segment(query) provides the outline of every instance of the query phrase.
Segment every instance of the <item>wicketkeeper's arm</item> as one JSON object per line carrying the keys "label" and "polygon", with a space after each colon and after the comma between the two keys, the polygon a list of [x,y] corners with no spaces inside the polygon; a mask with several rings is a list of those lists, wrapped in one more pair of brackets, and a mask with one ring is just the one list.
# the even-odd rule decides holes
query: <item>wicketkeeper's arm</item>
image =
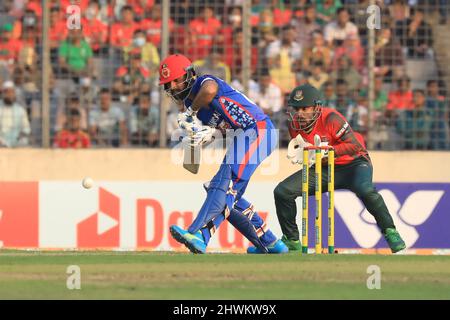
{"label": "wicketkeeper's arm", "polygon": [[359,142],[354,134],[352,129],[349,124],[335,113],[330,113],[326,119],[325,123],[330,132],[334,137],[336,139],[337,143],[333,145],[336,157],[344,155],[349,155],[353,156],[358,154],[358,152],[365,149]]}

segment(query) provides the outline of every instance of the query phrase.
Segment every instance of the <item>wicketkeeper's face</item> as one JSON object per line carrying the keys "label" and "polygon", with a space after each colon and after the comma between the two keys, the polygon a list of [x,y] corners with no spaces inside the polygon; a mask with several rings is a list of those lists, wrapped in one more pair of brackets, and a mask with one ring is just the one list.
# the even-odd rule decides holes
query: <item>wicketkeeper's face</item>
{"label": "wicketkeeper's face", "polygon": [[309,106],[311,107],[299,108],[296,112],[299,118],[301,124],[304,125],[309,124],[314,118],[315,111],[315,107],[313,106]]}

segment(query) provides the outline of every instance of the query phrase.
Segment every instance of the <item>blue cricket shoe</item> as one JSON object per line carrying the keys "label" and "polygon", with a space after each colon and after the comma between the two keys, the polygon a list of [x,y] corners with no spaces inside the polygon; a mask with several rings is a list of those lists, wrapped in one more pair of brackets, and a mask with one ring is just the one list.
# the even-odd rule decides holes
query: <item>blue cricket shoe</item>
{"label": "blue cricket shoe", "polygon": [[196,234],[192,234],[185,230],[173,224],[170,228],[170,232],[174,239],[180,243],[184,244],[192,253],[200,254],[204,254],[206,251],[206,245],[203,239],[201,232],[199,230]]}
{"label": "blue cricket shoe", "polygon": [[[288,247],[284,244],[284,242],[279,239],[273,244],[267,247],[269,255],[270,254],[279,254],[288,253],[289,251]],[[262,253],[258,248],[254,246],[250,246],[249,248],[248,246],[247,253],[250,254],[262,254]]]}

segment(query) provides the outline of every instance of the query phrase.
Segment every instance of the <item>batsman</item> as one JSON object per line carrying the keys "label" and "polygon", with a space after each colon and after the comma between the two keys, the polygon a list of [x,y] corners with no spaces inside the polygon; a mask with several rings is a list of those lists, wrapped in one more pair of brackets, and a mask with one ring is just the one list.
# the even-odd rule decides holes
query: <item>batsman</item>
{"label": "batsman", "polygon": [[[346,189],[354,192],[375,219],[378,226],[393,253],[405,249],[405,244],[395,226],[392,218],[382,197],[375,188],[372,181],[373,169],[372,163],[361,135],[353,131],[346,119],[337,111],[331,108],[323,107],[320,92],[311,85],[307,84],[296,87],[290,94],[288,102],[288,111],[290,127],[289,132],[292,139],[288,147],[288,157],[292,163],[303,164],[303,147],[311,145],[325,145],[332,146],[335,151],[335,189]],[[274,191],[275,202],[278,219],[283,233],[282,240],[288,247],[290,251],[301,250],[301,244],[299,238],[299,230],[296,223],[296,204],[295,199],[302,195],[302,169],[279,183]],[[328,173],[327,166],[323,165],[322,192],[328,192]],[[313,168],[309,172],[309,195],[314,195],[315,176]],[[323,161],[327,163],[327,150],[322,150]]]}
{"label": "batsman", "polygon": [[197,75],[191,61],[183,55],[175,54],[169,56],[160,63],[160,82],[167,94],[184,107],[184,111],[177,116],[180,128],[187,131],[191,136],[192,146],[197,147],[211,140],[211,131],[218,128],[232,133],[225,157],[217,173],[210,182],[205,185],[207,196],[197,216],[187,230],[175,225],[170,226],[171,235],[179,242],[183,244],[193,253],[205,253],[209,241],[222,222],[226,219],[254,245],[247,253],[284,253],[288,251],[286,245],[271,232],[267,225],[250,204],[243,196],[251,177],[261,162],[271,154],[278,142],[276,131],[268,116],[255,104],[244,95],[220,79],[211,75]]}

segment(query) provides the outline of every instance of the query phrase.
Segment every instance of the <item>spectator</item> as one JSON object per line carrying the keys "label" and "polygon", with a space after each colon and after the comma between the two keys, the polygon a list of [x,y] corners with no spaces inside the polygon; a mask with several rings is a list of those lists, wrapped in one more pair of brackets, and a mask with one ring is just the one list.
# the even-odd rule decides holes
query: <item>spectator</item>
{"label": "spectator", "polygon": [[127,145],[127,131],[124,112],[120,108],[112,104],[109,89],[103,88],[100,93],[100,101],[99,106],[92,110],[89,116],[89,129],[92,140],[98,146],[110,146],[117,147]]}
{"label": "spectator", "polygon": [[329,81],[327,81],[327,82],[323,84],[322,89],[324,100],[323,99],[324,105],[325,106],[331,108],[336,109],[336,96],[334,88],[334,85]]}
{"label": "spectator", "polygon": [[249,92],[249,97],[258,105],[263,109],[266,114],[270,116],[272,120],[275,124],[275,127],[280,128],[282,113],[282,108],[284,100],[281,89],[276,85],[272,81],[271,77],[268,70],[264,70],[262,74],[259,79],[258,85],[252,88]]}
{"label": "spectator", "polygon": [[40,40],[40,36],[37,19],[33,12],[27,12],[23,19],[22,28],[22,36],[21,34],[22,47],[19,53],[18,62],[21,67],[28,68],[33,70],[37,69],[38,56],[35,47],[39,50],[41,45]]}
{"label": "spectator", "polygon": [[269,29],[271,30],[264,31],[260,31],[258,42],[258,45],[259,51],[264,58],[266,51],[266,50],[269,45],[273,42],[278,40],[277,36],[274,33],[273,29]]}
{"label": "spectator", "polygon": [[[260,0],[253,0],[251,4],[251,14],[250,21],[252,26],[255,26],[261,23],[261,17],[262,19],[261,13],[266,10],[270,12],[272,12],[268,9],[267,8],[267,4],[264,3]],[[271,19],[271,23],[272,25],[272,21]]]}
{"label": "spectator", "polygon": [[128,96],[128,103],[131,104],[136,96],[136,94],[139,90],[140,86],[145,83],[149,82],[150,71],[143,65],[141,55],[141,51],[138,47],[129,52],[129,60],[126,65],[119,67],[116,72],[116,78],[121,80],[123,85],[123,89],[122,93]]}
{"label": "spectator", "polygon": [[273,13],[274,21],[273,21],[275,26],[278,27],[282,27],[288,24],[292,20],[293,12],[291,8],[291,3],[290,1],[286,1],[272,0]]}
{"label": "spectator", "polygon": [[360,93],[357,97],[356,104],[350,104],[347,110],[346,118],[348,119],[349,123],[353,130],[362,134],[365,139],[367,134],[368,128],[368,101],[367,97],[364,93]]}
{"label": "spectator", "polygon": [[388,103],[386,108],[389,112],[389,110],[395,110],[412,109],[414,108],[413,101],[413,94],[410,88],[410,79],[407,77],[403,77],[397,80],[397,84],[398,90],[389,92],[388,99]]}
{"label": "spectator", "polygon": [[337,79],[344,79],[347,84],[351,94],[354,94],[360,87],[362,83],[362,78],[356,69],[352,66],[352,61],[349,57],[345,56],[341,56],[337,61],[337,69],[331,73],[330,77],[333,82],[337,81]]}
{"label": "spectator", "polygon": [[403,56],[402,52],[401,47],[398,41],[392,37],[391,29],[387,28],[383,28],[383,29],[379,31],[376,43],[375,44],[375,64],[376,68],[375,73],[383,77],[388,83],[392,82],[392,79],[401,77],[404,72],[404,65]]}
{"label": "spectator", "polygon": [[426,108],[425,92],[420,89],[415,89],[413,92],[412,108],[408,110],[400,110],[397,121],[397,129],[402,136],[405,149],[428,149],[430,138],[431,120]]}
{"label": "spectator", "polygon": [[[161,41],[162,19],[162,8],[160,4],[156,4],[151,8],[148,7],[146,11],[145,10],[146,18],[140,22],[139,30],[140,29],[146,32],[147,41],[152,44],[157,48],[161,48]],[[173,20],[169,18],[169,32],[172,33],[174,28],[174,24]]]}
{"label": "spectator", "polygon": [[236,29],[242,28],[242,7],[237,6],[229,8],[228,13],[228,23],[224,25],[225,26],[221,29],[220,36],[221,40],[219,41],[220,45],[224,47],[224,48],[229,47],[233,45],[233,35]]}
{"label": "spectator", "polygon": [[338,11],[342,6],[342,4],[340,0],[317,0],[316,2],[317,20],[320,25],[323,26],[332,21]]}
{"label": "spectator", "polygon": [[132,45],[124,48],[124,61],[128,62],[130,52],[136,52],[140,52],[140,55],[142,66],[149,70],[149,76],[156,78],[158,74],[158,70],[160,59],[157,47],[152,43],[147,41],[144,30],[137,29],[134,33],[133,41]]}
{"label": "spectator", "polygon": [[0,6],[0,29],[6,24],[11,24],[12,28],[11,33],[12,31],[11,38],[16,39],[20,38],[22,26],[21,22],[19,18],[22,14],[21,9],[17,8],[17,4],[15,4],[13,0],[3,0]]}
{"label": "spectator", "polygon": [[131,137],[131,142],[133,145],[148,146],[155,147],[159,140],[159,111],[158,106],[151,104],[150,93],[144,93],[139,96],[138,105],[133,107],[130,117],[130,124],[129,122]]}
{"label": "spectator", "polygon": [[269,9],[263,9],[259,14],[258,21],[257,25],[260,32],[267,32],[274,31],[273,12]]}
{"label": "spectator", "polygon": [[229,66],[223,63],[222,50],[218,48],[217,49],[213,49],[210,55],[203,59],[194,61],[193,63],[198,69],[198,74],[210,74],[225,80],[228,84],[231,80],[231,75]]}
{"label": "spectator", "polygon": [[57,57],[58,49],[62,41],[65,40],[68,34],[68,29],[65,21],[61,15],[60,8],[59,6],[52,6],[50,10],[50,24],[49,37],[51,53],[52,62],[56,63]]}
{"label": "spectator", "polygon": [[339,8],[337,11],[338,17],[337,15],[337,20],[331,22],[326,25],[324,31],[324,36],[327,43],[330,48],[342,45],[345,39],[351,34],[358,35],[358,29],[355,24],[350,21],[350,16],[348,10],[344,8]]}
{"label": "spectator", "polygon": [[389,10],[390,16],[394,24],[394,26],[399,22],[403,22],[410,17],[410,6],[408,5],[406,0],[393,0],[392,4],[389,6]]}
{"label": "spectator", "polygon": [[63,74],[69,74],[77,83],[82,75],[91,75],[93,65],[92,60],[93,53],[90,46],[83,37],[82,29],[71,29],[69,32],[68,39],[62,42],[59,48],[59,64]]}
{"label": "spectator", "polygon": [[338,79],[336,82],[336,110],[342,114],[344,115],[348,115],[349,111],[349,110],[353,110],[355,107],[355,103],[350,94],[349,95],[348,83],[343,79]]}
{"label": "spectator", "polygon": [[299,44],[295,42],[295,32],[292,26],[285,26],[282,30],[282,35],[281,40],[274,41],[268,46],[266,55],[267,59],[267,64],[274,83],[280,87],[283,93],[288,93],[296,84],[296,79],[295,72],[301,69],[301,57],[302,49]]}
{"label": "spectator", "polygon": [[323,68],[323,64],[320,62],[316,62],[313,67],[312,70],[311,74],[307,79],[308,83],[319,90],[321,90],[324,83],[328,81],[329,77],[328,73],[324,72]]}
{"label": "spectator", "polygon": [[157,11],[161,12],[162,11],[161,7],[157,7],[157,5],[155,5],[155,0],[127,0],[127,4],[131,6],[133,9],[137,19],[139,20],[143,20],[146,12]]}
{"label": "spectator", "polygon": [[440,102],[444,102],[445,101],[445,97],[439,93],[439,82],[436,80],[428,80],[426,85],[427,89],[427,99],[430,100],[435,100]]}
{"label": "spectator", "polygon": [[438,80],[428,80],[427,83],[426,109],[429,114],[431,119],[430,144],[431,149],[437,149],[448,150],[449,146],[450,133],[449,126],[449,106],[448,101],[445,101],[445,97],[439,94]]}
{"label": "spectator", "polygon": [[81,106],[80,98],[78,92],[72,92],[65,100],[65,105],[59,107],[57,113],[57,119],[56,124],[55,131],[59,131],[67,126],[67,120],[68,116],[71,112],[71,110],[78,110],[80,117],[80,128],[83,130],[87,130],[88,126],[88,122],[86,109]]}
{"label": "spectator", "polygon": [[[372,120],[373,118],[373,123],[383,122],[383,118],[386,108],[388,101],[388,96],[387,92],[383,88],[383,77],[379,75],[375,77],[374,86],[374,91],[375,96],[373,102],[373,108],[371,116]],[[360,91],[363,95],[368,96],[368,90],[367,89]]]}
{"label": "spectator", "polygon": [[110,43],[119,53],[123,47],[132,45],[133,35],[135,31],[139,26],[134,20],[133,7],[126,5],[121,8],[121,21],[116,23],[112,24],[111,28],[110,39]]}
{"label": "spectator", "polygon": [[0,26],[0,63],[6,64],[10,66],[12,71],[12,64],[18,60],[18,57],[23,45],[21,41],[16,39],[12,38],[13,25],[8,23]]}
{"label": "spectator", "polygon": [[37,17],[40,18],[42,17],[42,8],[41,1],[39,0],[28,0],[24,7],[26,10],[30,10],[34,12]]}
{"label": "spectator", "polygon": [[214,37],[219,33],[221,26],[221,22],[214,17],[214,12],[213,7],[209,5],[204,5],[200,10],[200,15],[189,23],[188,51],[188,55],[194,60],[200,59],[208,55],[211,48],[213,44]]}
{"label": "spectator", "polygon": [[108,26],[100,18],[100,5],[99,0],[91,0],[88,7],[82,20],[83,32],[84,37],[87,42],[91,47],[94,53],[96,54],[100,53],[100,50],[106,46],[108,38]]}
{"label": "spectator", "polygon": [[346,56],[350,58],[352,62],[352,64],[358,72],[362,72],[364,65],[364,49],[361,45],[359,37],[355,34],[348,34],[342,45],[337,47],[335,50],[333,58],[333,69],[336,69],[337,65],[337,60],[342,56]]}
{"label": "spectator", "polygon": [[325,44],[324,39],[322,33],[320,31],[312,33],[312,45],[305,50],[305,54],[303,56],[302,67],[306,70],[312,72],[313,67],[316,63],[320,63],[324,66],[331,67],[332,56],[332,52]]}
{"label": "spectator", "polygon": [[174,18],[174,23],[180,26],[184,26],[188,23],[189,17],[193,17],[195,13],[195,4],[194,4],[189,0],[178,0],[176,5],[171,5],[170,8],[170,16]]}
{"label": "spectator", "polygon": [[316,8],[312,5],[308,5],[305,11],[305,15],[301,18],[296,18],[292,21],[292,25],[295,27],[296,35],[296,41],[301,47],[306,48],[310,47],[314,33],[317,32],[321,32],[321,27],[316,21]]}
{"label": "spectator", "polygon": [[396,36],[399,38],[402,45],[407,48],[408,57],[417,58],[424,58],[431,50],[433,43],[433,38],[431,26],[423,20],[424,16],[423,10],[415,8],[412,18],[409,18],[403,21],[398,21],[396,25]]}
{"label": "spectator", "polygon": [[27,113],[24,107],[16,102],[15,87],[13,81],[5,81],[2,86],[2,100],[0,103],[0,147],[10,147],[27,146],[29,135],[31,131]]}
{"label": "spectator", "polygon": [[76,148],[74,149],[83,148],[90,148],[90,139],[89,135],[80,128],[80,122],[81,118],[80,113],[78,109],[71,109],[68,115],[68,119],[66,127],[57,133],[54,138],[54,147],[59,148]]}
{"label": "spectator", "polygon": [[[243,36],[243,32],[242,28],[239,28],[234,31],[233,40],[233,45],[225,48],[225,54],[224,61],[230,68],[232,73],[232,78],[235,79],[237,74],[241,74],[242,64]],[[251,50],[251,74],[255,73],[258,62],[258,49],[256,46],[252,46],[250,50]]]}
{"label": "spectator", "polygon": [[279,64],[280,55],[284,54],[288,56],[288,57],[295,69],[295,64],[299,64],[298,63],[301,57],[302,51],[301,47],[295,40],[295,29],[291,26],[286,26],[282,28],[281,39],[273,42],[269,45],[267,49],[266,56],[268,60],[268,66],[272,67]]}

